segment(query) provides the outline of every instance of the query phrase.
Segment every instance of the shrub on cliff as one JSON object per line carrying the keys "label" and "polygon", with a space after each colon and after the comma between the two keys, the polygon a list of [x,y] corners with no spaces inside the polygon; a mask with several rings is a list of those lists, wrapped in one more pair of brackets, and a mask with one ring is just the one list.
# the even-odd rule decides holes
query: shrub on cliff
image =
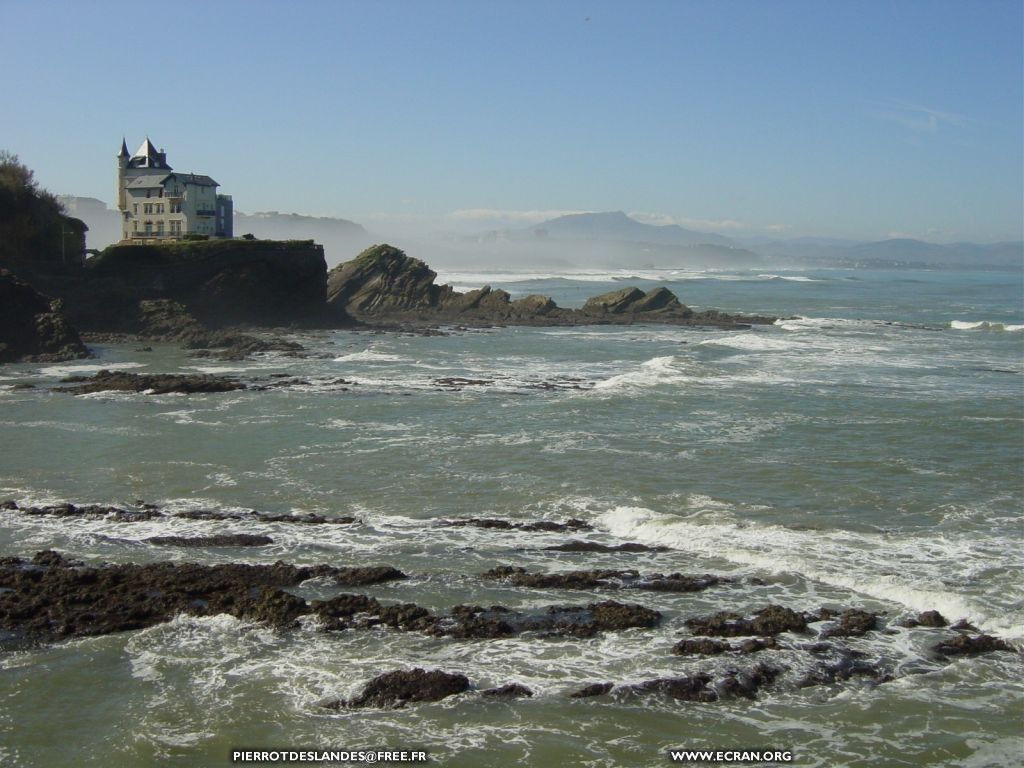
{"label": "shrub on cliff", "polygon": [[0,265],[15,268],[24,273],[26,266],[39,266],[46,263],[79,262],[84,248],[85,225],[80,220],[64,215],[61,205],[53,194],[39,187],[32,170],[20,163],[16,155],[0,149]]}

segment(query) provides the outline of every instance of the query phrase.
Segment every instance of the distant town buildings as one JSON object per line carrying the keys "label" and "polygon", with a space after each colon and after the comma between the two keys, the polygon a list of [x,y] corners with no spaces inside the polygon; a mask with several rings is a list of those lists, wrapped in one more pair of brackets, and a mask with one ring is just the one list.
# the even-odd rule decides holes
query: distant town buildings
{"label": "distant town buildings", "polygon": [[186,235],[202,235],[229,238],[233,236],[233,204],[231,196],[217,194],[218,183],[206,175],[175,172],[167,162],[166,152],[157,150],[147,137],[134,155],[129,155],[125,140],[117,157],[118,179],[117,206],[122,218],[121,234],[124,241],[179,239]]}

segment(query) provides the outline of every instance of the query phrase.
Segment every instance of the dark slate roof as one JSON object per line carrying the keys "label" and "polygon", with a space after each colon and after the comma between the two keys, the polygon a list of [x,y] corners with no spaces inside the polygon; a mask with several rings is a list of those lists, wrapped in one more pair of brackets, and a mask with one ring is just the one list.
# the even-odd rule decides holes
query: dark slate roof
{"label": "dark slate roof", "polygon": [[218,182],[206,175],[192,174],[176,173],[172,175],[186,184],[191,184],[201,186],[219,186]]}
{"label": "dark slate roof", "polygon": [[176,173],[164,174],[157,173],[141,175],[133,179],[125,186],[129,189],[149,189],[163,187],[172,177],[187,185],[204,186],[220,186],[217,182],[210,177],[205,175]]}
{"label": "dark slate roof", "polygon": [[123,136],[122,142],[122,146],[120,151],[117,157],[130,157],[127,147],[126,141]]}
{"label": "dark slate roof", "polygon": [[145,174],[137,177],[131,180],[125,187],[129,189],[136,189],[157,188],[162,187],[164,183],[172,174]]}
{"label": "dark slate roof", "polygon": [[166,153],[158,152],[147,136],[127,165],[129,168],[155,168],[171,170],[171,168],[166,161]]}

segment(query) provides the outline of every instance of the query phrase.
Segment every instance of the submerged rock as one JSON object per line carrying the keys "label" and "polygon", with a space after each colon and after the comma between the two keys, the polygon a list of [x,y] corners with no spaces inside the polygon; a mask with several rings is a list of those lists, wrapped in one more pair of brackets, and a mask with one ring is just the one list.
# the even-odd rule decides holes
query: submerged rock
{"label": "submerged rock", "polygon": [[156,545],[186,547],[243,547],[262,546],[272,544],[273,540],[268,536],[247,534],[222,534],[220,535],[190,537],[176,536],[162,536],[152,537],[144,540],[148,543]]}
{"label": "submerged rock", "polygon": [[138,374],[121,371],[112,371],[104,369],[90,377],[74,376],[62,379],[62,383],[72,383],[78,386],[58,388],[59,391],[75,394],[81,394],[110,391],[123,391],[153,394],[182,393],[186,394],[203,393],[217,393],[246,389],[245,385],[231,378],[206,374],[185,375],[179,374]]}
{"label": "submerged rock", "polygon": [[614,688],[613,683],[609,682],[595,683],[587,685],[573,693],[569,694],[569,698],[586,698],[604,695],[610,692]]}
{"label": "submerged rock", "polygon": [[358,522],[356,518],[348,516],[344,517],[329,518],[313,513],[308,513],[303,515],[230,512],[206,510],[189,510],[177,512],[163,512],[153,505],[140,503],[138,508],[124,508],[102,505],[78,505],[68,502],[62,504],[39,507],[32,506],[20,507],[14,500],[0,504],[0,508],[19,512],[23,514],[43,516],[104,518],[109,521],[130,523],[162,518],[176,517],[185,519],[215,521],[251,521],[261,523],[290,523],[315,525],[326,524],[352,524]]}
{"label": "submerged rock", "polygon": [[667,696],[677,700],[686,701],[711,702],[718,699],[718,693],[708,685],[712,682],[711,676],[702,673],[692,676],[669,678],[660,678],[633,685],[622,686],[617,690],[624,694],[658,694]]}
{"label": "submerged rock", "polygon": [[534,693],[528,688],[520,684],[508,684],[506,685],[481,691],[482,696],[498,698],[509,698],[532,697]]}
{"label": "submerged rock", "polygon": [[522,567],[500,566],[480,575],[486,579],[502,580],[515,586],[534,588],[561,588],[568,589],[625,588],[670,592],[690,592],[703,590],[720,582],[718,578],[710,575],[696,576],[687,576],[677,573],[667,576],[660,574],[641,576],[637,570],[602,570],[572,571],[550,574],[530,574]]}
{"label": "submerged rock", "polygon": [[594,542],[589,542],[577,540],[573,540],[563,544],[555,545],[543,548],[548,551],[577,552],[611,553],[616,552],[638,553],[643,552],[663,552],[668,551],[669,547],[659,546],[650,546],[642,544],[629,542],[617,545],[607,545]]}
{"label": "submerged rock", "polygon": [[519,530],[533,532],[550,532],[587,531],[594,530],[592,526],[584,521],[572,518],[563,523],[551,521],[520,522],[489,518],[470,518],[468,519],[444,520],[438,524],[448,527],[475,527],[484,529],[505,530]]}

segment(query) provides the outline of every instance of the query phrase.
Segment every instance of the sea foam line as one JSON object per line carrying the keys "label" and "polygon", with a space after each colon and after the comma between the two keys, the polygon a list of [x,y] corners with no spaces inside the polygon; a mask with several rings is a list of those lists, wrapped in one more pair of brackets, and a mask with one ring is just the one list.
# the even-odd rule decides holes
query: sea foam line
{"label": "sea foam line", "polygon": [[[596,522],[615,536],[648,544],[665,545],[672,548],[723,559],[776,573],[794,573],[815,581],[920,611],[937,609],[951,619],[968,618],[981,628],[1001,636],[1018,638],[1024,636],[1024,617],[981,604],[976,600],[941,586],[931,587],[931,583],[941,583],[939,574],[928,572],[936,565],[934,555],[921,544],[897,551],[879,536],[845,531],[797,531],[777,526],[741,526],[734,523],[712,523],[696,524],[676,516],[638,507],[621,506],[600,515]],[[863,572],[865,567],[881,572],[892,568],[896,562],[903,573],[916,567],[929,582],[929,586],[918,586],[901,575],[875,575]],[[919,563],[907,562],[916,552]]]}

